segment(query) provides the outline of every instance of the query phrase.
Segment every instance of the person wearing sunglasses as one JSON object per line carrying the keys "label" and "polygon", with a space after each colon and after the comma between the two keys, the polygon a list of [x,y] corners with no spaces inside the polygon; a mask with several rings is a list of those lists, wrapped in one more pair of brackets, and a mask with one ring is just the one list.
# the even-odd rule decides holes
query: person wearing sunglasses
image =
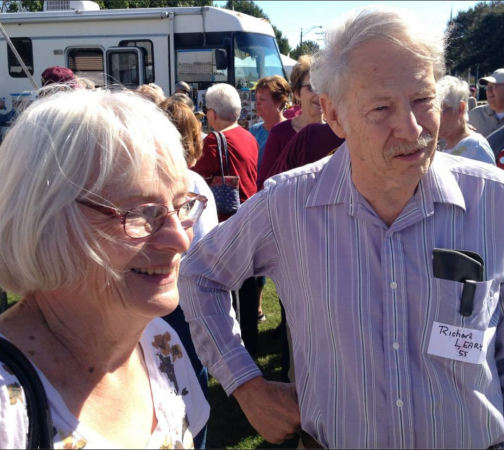
{"label": "person wearing sunglasses", "polygon": [[[0,187],[0,284],[5,290],[18,294],[22,299],[0,317],[0,335],[18,348],[35,367],[47,397],[54,428],[54,447],[145,448],[187,448],[206,423],[209,409],[184,347],[175,331],[159,317],[170,313],[176,308],[179,298],[177,284],[181,255],[188,250],[193,236],[193,227],[206,205],[206,198],[188,191],[187,169],[179,134],[173,125],[154,104],[133,93],[82,90],[56,94],[37,101],[22,113],[0,147],[0,175],[3,181]],[[0,448],[24,448],[34,412],[27,409],[19,382],[8,367],[0,365]]]}

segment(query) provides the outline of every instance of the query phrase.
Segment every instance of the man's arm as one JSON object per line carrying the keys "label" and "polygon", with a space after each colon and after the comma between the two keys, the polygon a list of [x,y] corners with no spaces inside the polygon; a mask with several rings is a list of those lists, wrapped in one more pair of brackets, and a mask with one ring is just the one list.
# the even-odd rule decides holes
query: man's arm
{"label": "man's arm", "polygon": [[294,437],[300,428],[300,415],[296,391],[294,383],[284,383],[268,381],[261,377],[256,377],[240,386],[232,393],[236,400],[237,400],[251,425],[269,442],[278,444],[289,438]]}
{"label": "man's arm", "polygon": [[234,394],[251,423],[269,442],[280,442],[294,433],[299,424],[299,412],[294,386],[264,381],[259,369],[242,344],[230,297],[229,290],[237,290],[245,279],[255,275],[274,274],[279,257],[268,214],[266,190],[253,197],[241,206],[237,214],[220,225],[195,245],[183,259],[179,281],[181,304],[190,327],[194,344],[201,361],[219,381],[228,395]]}

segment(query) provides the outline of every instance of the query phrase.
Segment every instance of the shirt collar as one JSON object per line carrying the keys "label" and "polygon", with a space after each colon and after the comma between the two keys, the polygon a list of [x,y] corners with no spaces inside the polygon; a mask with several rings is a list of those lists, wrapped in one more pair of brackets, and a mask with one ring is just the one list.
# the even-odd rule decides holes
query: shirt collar
{"label": "shirt collar", "polygon": [[[311,207],[343,203],[349,204],[349,213],[353,216],[360,196],[351,180],[351,165],[346,141],[327,162],[322,169],[318,180],[313,187],[307,198],[305,206]],[[434,203],[445,203],[455,205],[465,210],[465,200],[454,175],[443,161],[445,155],[439,152],[435,156],[434,160],[428,172],[420,181],[416,196],[425,217],[433,213],[434,209]]]}

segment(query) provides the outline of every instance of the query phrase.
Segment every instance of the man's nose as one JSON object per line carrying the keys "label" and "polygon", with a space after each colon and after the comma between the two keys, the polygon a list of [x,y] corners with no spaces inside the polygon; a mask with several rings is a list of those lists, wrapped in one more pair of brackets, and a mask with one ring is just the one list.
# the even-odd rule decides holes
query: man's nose
{"label": "man's nose", "polygon": [[417,118],[411,106],[409,105],[400,109],[397,113],[396,121],[395,126],[395,137],[409,141],[416,141],[421,134],[423,129],[421,125],[418,123]]}

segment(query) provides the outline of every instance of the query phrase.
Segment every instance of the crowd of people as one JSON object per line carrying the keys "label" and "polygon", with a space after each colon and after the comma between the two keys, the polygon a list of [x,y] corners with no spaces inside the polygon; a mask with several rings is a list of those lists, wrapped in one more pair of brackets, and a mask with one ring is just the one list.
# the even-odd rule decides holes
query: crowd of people
{"label": "crowd of people", "polygon": [[[16,118],[0,148],[0,286],[22,298],[0,317],[0,448],[48,447],[63,448],[204,448],[210,408],[206,396],[209,371],[237,401],[253,427],[271,444],[299,435],[299,448],[504,448],[504,241],[502,237],[504,186],[504,67],[477,81],[486,88],[487,102],[479,106],[468,83],[445,73],[443,39],[400,11],[371,7],[352,12],[329,31],[326,46],[312,57],[301,56],[288,81],[278,75],[261,78],[255,85],[256,113],[262,120],[247,130],[238,123],[242,109],[239,93],[231,84],[217,83],[206,90],[204,114],[209,129],[202,129],[202,114],[194,112],[190,84],[179,80],[171,97],[155,84],[112,93],[77,77],[66,67],[50,67],[42,74],[40,97]],[[283,341],[282,383],[266,380],[257,364],[258,320],[264,319],[260,299],[266,276],[273,280],[282,303]],[[233,193],[241,202],[236,212],[223,209]]]}

